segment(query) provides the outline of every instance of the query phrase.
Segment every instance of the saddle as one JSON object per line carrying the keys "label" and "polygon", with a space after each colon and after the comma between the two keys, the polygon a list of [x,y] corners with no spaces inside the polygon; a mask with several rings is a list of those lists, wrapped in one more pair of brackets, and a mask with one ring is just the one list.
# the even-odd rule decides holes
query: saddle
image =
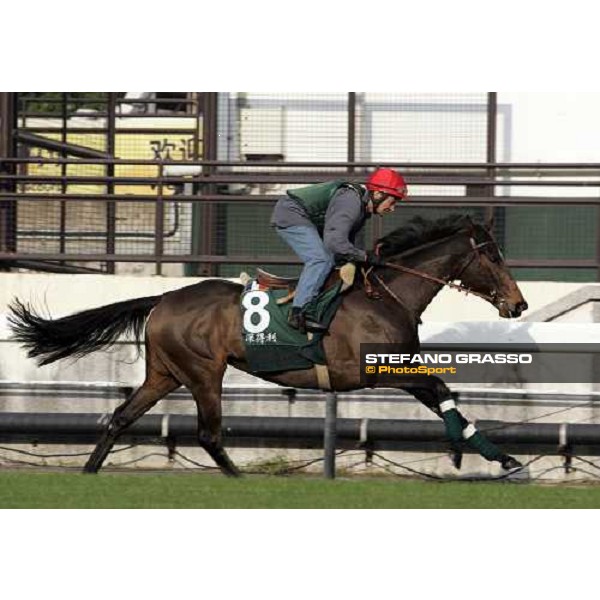
{"label": "saddle", "polygon": [[[243,313],[242,335],[246,346],[246,357],[252,373],[273,372],[314,368],[319,389],[330,390],[331,386],[322,340],[324,333],[308,333],[291,328],[289,324],[289,304],[294,297],[299,279],[295,278],[279,277],[258,268],[254,279],[244,272],[239,277],[245,289],[242,295],[241,306]],[[348,264],[332,272],[311,309],[314,313],[316,319],[328,328],[343,299],[341,293],[353,285],[357,267],[353,264]]]}
{"label": "saddle", "polygon": [[[287,290],[287,294],[276,302],[281,305],[289,303],[293,300],[299,280],[299,278],[290,278],[277,276],[257,267],[256,272],[256,279],[260,287],[267,290]],[[344,292],[352,286],[354,282],[356,274],[356,265],[353,263],[346,263],[340,268],[332,271],[325,284],[322,291],[326,291],[338,284],[341,279],[342,285],[340,292]],[[242,273],[240,277],[243,283],[251,278],[245,273]]]}

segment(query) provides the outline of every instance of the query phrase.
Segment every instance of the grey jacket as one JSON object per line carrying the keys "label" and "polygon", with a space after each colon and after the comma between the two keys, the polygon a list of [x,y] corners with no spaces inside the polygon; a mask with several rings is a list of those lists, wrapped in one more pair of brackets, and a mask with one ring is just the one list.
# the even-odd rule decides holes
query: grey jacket
{"label": "grey jacket", "polygon": [[[366,209],[368,201],[368,193],[365,189],[362,196],[350,188],[342,188],[336,192],[329,205],[325,219],[323,238],[324,244],[327,250],[334,255],[357,261],[365,261],[367,252],[354,246],[355,237],[371,216]],[[292,198],[286,195],[277,202],[271,220],[272,227],[285,228],[295,226],[314,226],[302,206]]]}

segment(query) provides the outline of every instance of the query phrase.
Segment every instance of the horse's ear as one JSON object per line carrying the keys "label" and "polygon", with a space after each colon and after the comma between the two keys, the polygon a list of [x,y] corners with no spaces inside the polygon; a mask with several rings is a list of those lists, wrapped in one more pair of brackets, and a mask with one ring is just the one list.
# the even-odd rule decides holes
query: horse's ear
{"label": "horse's ear", "polygon": [[485,224],[486,229],[491,232],[493,232],[495,223],[495,214],[492,212],[491,216],[488,219]]}
{"label": "horse's ear", "polygon": [[474,218],[470,215],[465,215],[464,220],[466,223],[467,228],[471,231],[471,235],[474,235],[477,229],[478,224]]}

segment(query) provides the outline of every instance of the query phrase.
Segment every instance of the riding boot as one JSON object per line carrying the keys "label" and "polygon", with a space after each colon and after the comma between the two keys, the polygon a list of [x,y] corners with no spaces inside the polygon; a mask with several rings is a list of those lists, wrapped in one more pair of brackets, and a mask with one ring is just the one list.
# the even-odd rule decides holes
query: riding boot
{"label": "riding boot", "polygon": [[328,328],[316,317],[316,306],[312,301],[303,307],[303,313],[307,331],[315,333],[322,333],[326,332]]}
{"label": "riding boot", "polygon": [[305,316],[301,307],[292,307],[288,317],[288,323],[292,328],[297,329],[300,333],[305,334],[307,330],[306,327]]}

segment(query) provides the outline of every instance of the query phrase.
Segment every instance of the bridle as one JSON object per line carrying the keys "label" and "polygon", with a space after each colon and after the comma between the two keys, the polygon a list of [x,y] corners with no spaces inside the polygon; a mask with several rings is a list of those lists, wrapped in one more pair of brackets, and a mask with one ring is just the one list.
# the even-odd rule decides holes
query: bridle
{"label": "bridle", "polygon": [[[456,284],[448,278],[444,279],[436,277],[420,271],[393,263],[386,262],[383,267],[415,276],[441,285],[469,295],[473,295],[481,298],[499,307],[507,302],[503,299],[497,299],[496,295],[489,295],[474,291],[462,285]],[[470,240],[472,248],[467,257],[465,263],[458,273],[452,277],[452,280],[460,279],[462,275],[476,258],[482,263],[482,249],[496,242],[490,240],[477,244],[474,238],[471,235]],[[365,275],[367,278],[370,274],[378,283],[396,302],[405,307],[405,305],[401,300],[377,274],[372,272],[372,267]],[[496,279],[496,275],[492,273],[493,278]]]}

